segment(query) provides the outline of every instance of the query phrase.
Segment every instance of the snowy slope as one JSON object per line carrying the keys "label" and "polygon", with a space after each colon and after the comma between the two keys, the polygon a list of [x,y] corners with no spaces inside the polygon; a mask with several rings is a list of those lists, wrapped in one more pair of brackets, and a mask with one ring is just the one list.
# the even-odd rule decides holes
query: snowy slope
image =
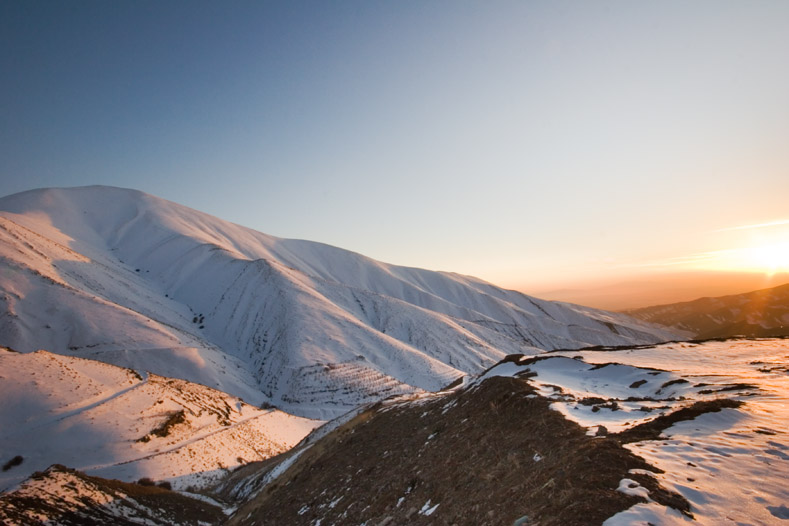
{"label": "snowy slope", "polygon": [[626,348],[561,351],[530,356],[510,356],[478,377],[443,392],[400,396],[366,408],[338,426],[325,425],[295,451],[245,474],[246,479],[230,478],[245,498],[228,525],[281,524],[525,524],[630,526],[635,525],[781,525],[789,519],[789,339],[745,339]]}
{"label": "snowy slope", "polygon": [[566,304],[543,301],[469,277],[384,264],[354,253],[314,242],[278,239],[137,191],[105,187],[36,190],[0,199],[0,303],[0,343],[26,353],[40,348],[203,383],[257,403],[266,400],[297,414],[320,418],[335,416],[359,404],[390,394],[420,389],[435,390],[466,373],[477,373],[508,354],[561,348],[648,343],[676,339],[679,335],[622,315]]}
{"label": "snowy slope", "polygon": [[170,481],[174,488],[202,487],[226,474],[226,470],[247,462],[262,460],[288,450],[322,422],[289,415],[280,411],[249,406],[239,399],[198,384],[151,374],[141,375],[134,371],[95,361],[59,355],[43,351],[25,354],[0,349],[0,457],[3,466],[18,455],[23,462],[0,473],[0,490],[7,489],[27,477],[56,463],[102,477],[133,481],[143,477]]}
{"label": "snowy slope", "polygon": [[[786,485],[789,475],[789,339],[761,339],[669,344],[649,348],[562,352],[522,365],[507,363],[496,366],[485,376],[529,374],[531,383],[539,387],[542,394],[554,400],[553,408],[585,427],[593,434],[619,433],[700,402],[713,402],[730,399],[744,403],[738,407],[726,407],[674,423],[662,432],[659,439],[635,441],[626,445],[629,449],[663,472],[649,472],[664,486],[688,499],[696,524],[711,526],[721,524],[780,524],[789,518],[789,490]],[[633,480],[623,479],[620,490],[650,499],[606,521],[607,526],[638,524],[680,525],[688,523],[688,518],[651,500],[648,491]]]}

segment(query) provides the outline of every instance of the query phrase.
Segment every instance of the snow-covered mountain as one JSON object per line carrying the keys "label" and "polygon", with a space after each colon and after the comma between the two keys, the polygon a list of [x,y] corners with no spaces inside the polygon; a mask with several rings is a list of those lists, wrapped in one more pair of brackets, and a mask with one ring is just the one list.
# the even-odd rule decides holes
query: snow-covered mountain
{"label": "snow-covered mountain", "polygon": [[477,373],[509,354],[594,345],[644,344],[674,339],[679,335],[623,315],[567,304],[544,301],[470,277],[385,264],[348,251],[318,243],[273,237],[138,191],[99,186],[82,188],[33,190],[0,199],[0,344],[25,352],[43,349],[201,383],[241,397],[254,405],[267,401],[294,413],[315,418],[333,417],[363,402],[416,389],[435,390],[467,373]]}

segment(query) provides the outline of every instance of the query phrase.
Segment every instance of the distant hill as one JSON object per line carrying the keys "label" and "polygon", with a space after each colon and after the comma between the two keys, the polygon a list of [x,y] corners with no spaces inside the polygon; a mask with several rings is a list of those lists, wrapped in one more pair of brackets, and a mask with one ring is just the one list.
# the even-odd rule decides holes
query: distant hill
{"label": "distant hill", "polygon": [[747,293],[710,298],[703,298],[692,301],[628,310],[627,314],[642,320],[693,333],[695,337],[701,339],[737,336],[766,337],[789,336],[789,284],[764,289]]}
{"label": "distant hill", "polygon": [[467,276],[391,265],[321,243],[273,237],[138,191],[101,186],[36,190],[0,198],[0,344],[25,353],[41,349],[205,384],[257,405],[266,402],[303,417],[331,419],[361,404],[395,394],[438,389],[463,375],[480,372],[509,354],[598,345],[648,344],[677,338],[677,334],[618,313],[541,300]]}

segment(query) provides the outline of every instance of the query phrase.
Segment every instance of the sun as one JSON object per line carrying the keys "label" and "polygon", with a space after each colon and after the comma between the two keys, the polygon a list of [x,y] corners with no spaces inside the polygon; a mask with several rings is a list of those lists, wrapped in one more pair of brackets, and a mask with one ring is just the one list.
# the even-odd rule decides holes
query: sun
{"label": "sun", "polygon": [[780,274],[789,273],[789,241],[778,241],[772,240],[765,243],[756,243],[734,248],[711,251],[697,254],[689,258],[688,267],[703,270],[734,272],[759,273],[771,277]]}
{"label": "sun", "polygon": [[697,268],[722,271],[736,272],[759,273],[771,278],[778,274],[789,273],[789,218],[725,228],[714,231],[709,241],[709,247],[730,247],[697,254],[694,263]]}
{"label": "sun", "polygon": [[776,273],[789,272],[789,242],[784,242],[751,247],[745,250],[744,256],[747,262],[747,266],[753,268],[771,275]]}

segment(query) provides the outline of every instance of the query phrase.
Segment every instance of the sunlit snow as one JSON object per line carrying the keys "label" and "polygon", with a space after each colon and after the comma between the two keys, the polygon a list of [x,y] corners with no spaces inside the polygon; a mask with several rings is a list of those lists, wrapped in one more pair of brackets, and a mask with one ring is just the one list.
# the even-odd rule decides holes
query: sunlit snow
{"label": "sunlit snow", "polygon": [[[634,452],[665,472],[655,475],[662,485],[683,495],[691,504],[696,524],[712,526],[722,524],[775,524],[786,519],[785,511],[789,505],[789,433],[789,339],[763,339],[667,344],[654,347],[623,350],[593,350],[550,353],[527,365],[502,363],[486,375],[513,375],[536,372],[529,379],[546,396],[555,400],[552,407],[595,433],[602,424],[609,433],[626,429],[697,401],[730,398],[743,401],[742,407],[703,414],[692,420],[676,423],[664,431],[665,440],[650,440],[626,445]],[[638,505],[607,520],[606,526],[638,524],[688,524],[689,519],[674,510],[650,502]],[[623,479],[619,491],[648,497],[647,490],[629,479]]]}

